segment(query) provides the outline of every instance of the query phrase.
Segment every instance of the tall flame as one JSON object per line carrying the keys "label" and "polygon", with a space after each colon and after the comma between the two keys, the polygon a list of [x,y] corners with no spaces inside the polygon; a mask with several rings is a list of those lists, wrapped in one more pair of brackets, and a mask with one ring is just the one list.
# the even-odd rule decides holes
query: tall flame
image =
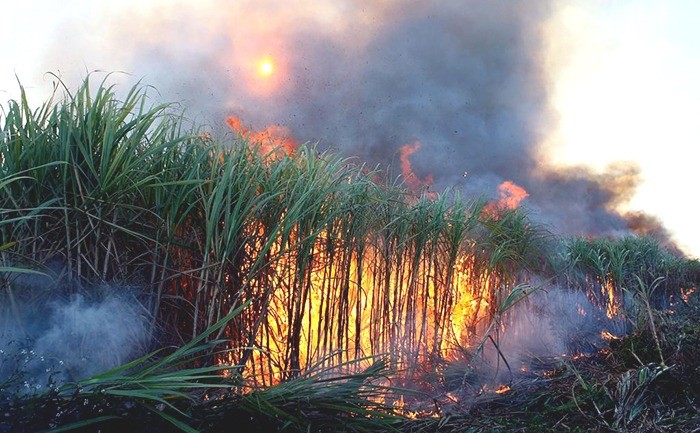
{"label": "tall flame", "polygon": [[[250,360],[251,369],[246,372],[247,377],[268,384],[275,382],[315,364],[329,366],[378,353],[392,353],[393,362],[404,367],[428,362],[436,356],[449,359],[468,346],[488,317],[489,290],[496,283],[484,283],[495,277],[476,265],[475,256],[466,254],[454,263],[445,256],[435,260],[425,256],[413,264],[403,263],[399,255],[388,264],[386,254],[401,254],[390,245],[366,245],[363,251],[345,251],[338,245],[332,249],[327,249],[334,237],[333,233],[323,232],[306,252],[313,255],[314,267],[299,269],[299,259],[304,252],[300,250],[290,251],[279,260],[269,274],[275,276],[276,283],[270,282],[272,293],[255,345],[266,350],[252,352]],[[283,248],[278,244],[271,253],[276,256]],[[446,279],[452,282],[447,285],[435,283]]]}

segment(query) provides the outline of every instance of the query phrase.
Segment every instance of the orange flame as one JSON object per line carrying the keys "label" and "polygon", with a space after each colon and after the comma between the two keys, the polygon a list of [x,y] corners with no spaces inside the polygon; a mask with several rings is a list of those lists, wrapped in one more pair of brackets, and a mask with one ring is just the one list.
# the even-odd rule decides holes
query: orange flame
{"label": "orange flame", "polygon": [[291,133],[287,128],[279,125],[270,125],[261,131],[257,132],[244,125],[238,116],[228,116],[226,122],[233,131],[239,135],[252,146],[259,146],[259,151],[261,155],[279,158],[285,155],[293,155],[299,146]]}
{"label": "orange flame", "polygon": [[415,143],[403,145],[399,148],[401,171],[406,185],[411,192],[418,194],[425,191],[429,197],[436,198],[437,194],[434,192],[427,192],[427,191],[434,181],[433,175],[429,174],[423,179],[421,179],[414,173],[412,164],[409,158],[420,149],[421,143],[417,141]]}
{"label": "orange flame", "polygon": [[499,185],[498,189],[499,193],[499,200],[489,203],[484,209],[484,213],[491,215],[495,215],[502,210],[513,210],[518,208],[522,200],[529,196],[526,190],[518,185],[511,181],[505,181]]}
{"label": "orange flame", "polygon": [[620,312],[620,306],[618,298],[617,300],[616,292],[612,276],[604,278],[601,286],[601,290],[604,297],[605,298],[606,316],[611,319],[615,318]]}

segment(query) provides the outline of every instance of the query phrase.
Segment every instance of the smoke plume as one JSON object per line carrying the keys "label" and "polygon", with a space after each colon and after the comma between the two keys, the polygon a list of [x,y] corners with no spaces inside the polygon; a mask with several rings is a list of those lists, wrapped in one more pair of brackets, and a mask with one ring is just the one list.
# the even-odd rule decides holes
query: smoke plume
{"label": "smoke plume", "polygon": [[[614,235],[636,230],[653,220],[643,215],[625,216],[618,210],[629,198],[638,184],[638,172],[634,166],[613,167],[608,173],[597,174],[583,168],[556,168],[537,153],[545,137],[557,124],[550,102],[551,83],[547,81],[543,28],[557,6],[554,1],[430,1],[426,0],[362,2],[347,0],[322,5],[317,2],[241,1],[233,3],[216,0],[192,6],[167,7],[159,5],[104,16],[103,38],[85,38],[75,30],[80,23],[66,22],[65,33],[45,60],[47,69],[54,69],[57,62],[94,60],[87,67],[127,70],[158,88],[163,99],[180,101],[193,117],[211,122],[214,129],[223,127],[229,115],[260,132],[271,126],[289,131],[297,142],[313,142],[359,160],[391,166],[397,175],[408,165],[413,171],[404,175],[409,186],[430,180],[432,192],[455,187],[469,194],[498,198],[498,186],[508,181],[527,191],[526,206],[556,231],[565,234]],[[258,76],[256,62],[263,58],[272,60],[270,77]],[[668,240],[668,233],[661,227],[639,231]]]}

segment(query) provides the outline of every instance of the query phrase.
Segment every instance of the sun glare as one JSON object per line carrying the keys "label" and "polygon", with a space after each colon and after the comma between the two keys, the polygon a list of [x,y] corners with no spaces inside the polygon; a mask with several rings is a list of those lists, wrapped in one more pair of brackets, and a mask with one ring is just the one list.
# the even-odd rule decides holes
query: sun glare
{"label": "sun glare", "polygon": [[258,72],[260,76],[265,77],[270,77],[274,72],[274,65],[271,59],[267,58],[263,58],[258,64]]}

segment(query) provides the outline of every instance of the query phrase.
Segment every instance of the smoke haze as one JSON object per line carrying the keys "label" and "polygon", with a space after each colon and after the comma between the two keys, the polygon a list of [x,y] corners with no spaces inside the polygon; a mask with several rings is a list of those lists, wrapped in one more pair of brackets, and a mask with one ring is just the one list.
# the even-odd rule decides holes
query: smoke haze
{"label": "smoke haze", "polygon": [[[79,295],[45,301],[19,301],[14,310],[7,304],[0,308],[0,346],[4,349],[0,355],[0,378],[12,378],[13,374],[20,372],[25,382],[20,384],[19,392],[43,391],[52,380],[57,385],[70,381],[74,381],[107,371],[145,353],[150,343],[150,323],[143,307],[132,291],[124,287],[109,286],[89,290],[92,294],[89,298]],[[44,279],[26,284],[26,279],[18,288],[36,295],[47,288]]]}

